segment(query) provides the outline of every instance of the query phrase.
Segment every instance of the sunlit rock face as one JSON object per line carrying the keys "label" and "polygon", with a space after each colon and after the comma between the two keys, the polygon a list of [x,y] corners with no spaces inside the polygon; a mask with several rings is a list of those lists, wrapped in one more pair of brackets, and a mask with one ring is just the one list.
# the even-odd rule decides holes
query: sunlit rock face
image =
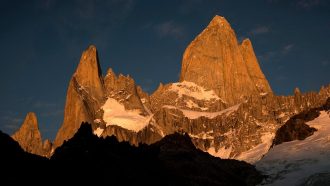
{"label": "sunlit rock face", "polygon": [[[134,117],[128,117],[130,112],[135,112],[142,117],[150,118],[149,120],[146,120],[144,125],[150,124],[149,123],[151,114],[150,108],[149,97],[140,87],[136,86],[134,80],[129,76],[125,76],[121,74],[117,76],[110,68],[103,78],[100,66],[96,47],[92,45],[83,52],[78,66],[70,81],[67,93],[64,115],[64,120],[62,125],[57,134],[54,144],[55,148],[59,146],[66,140],[70,139],[76,132],[80,126],[81,122],[87,122],[91,123],[95,132],[99,136],[107,136],[114,135],[118,136],[120,140],[130,141],[135,144],[148,141],[154,142],[162,137],[157,134],[153,135],[150,131],[146,133],[141,130],[141,134],[137,135],[134,131],[128,131],[120,126],[121,122],[132,122],[136,121]],[[115,105],[117,109],[122,107],[127,112],[115,113],[109,110]],[[105,105],[109,99],[113,99],[112,104],[108,104],[108,108]],[[105,117],[108,115],[113,116],[117,116],[117,118],[113,118]],[[115,123],[107,123],[107,118]]]}
{"label": "sunlit rock face", "polygon": [[244,97],[259,93],[271,93],[272,91],[264,75],[260,69],[259,65],[254,53],[250,40],[244,40],[242,44],[238,43],[235,33],[225,18],[216,15],[209,24],[190,44],[185,51],[183,57],[180,81],[186,81],[193,82],[208,89],[214,90],[219,97],[229,106],[235,105],[245,99]]}
{"label": "sunlit rock face", "polygon": [[27,114],[25,119],[19,130],[15,132],[12,136],[13,139],[18,142],[22,149],[30,153],[39,155],[44,156],[48,156],[51,148],[52,148],[52,145],[49,140],[45,140],[44,144],[42,141],[42,138],[39,130],[37,118],[35,113],[31,112]]}
{"label": "sunlit rock face", "polygon": [[91,45],[83,53],[81,57],[80,62],[77,68],[70,81],[69,86],[67,92],[66,100],[64,112],[64,118],[63,123],[61,127],[58,132],[54,142],[54,146],[57,147],[61,145],[64,141],[69,139],[73,136],[80,126],[81,122],[84,121],[92,123],[97,114],[103,100],[104,94],[104,88],[101,69],[98,59],[97,51],[95,46]]}
{"label": "sunlit rock face", "polygon": [[101,108],[103,115],[100,115],[96,120],[96,131],[99,127],[102,131],[102,137],[114,135],[121,141],[128,141],[132,144],[137,145],[140,143],[145,143],[150,144],[162,139],[161,133],[158,128],[154,125],[153,114],[151,110],[149,95],[143,91],[140,87],[136,85],[134,79],[128,75],[126,76],[120,74],[117,76],[110,67],[104,78],[106,93],[106,100],[104,104]]}

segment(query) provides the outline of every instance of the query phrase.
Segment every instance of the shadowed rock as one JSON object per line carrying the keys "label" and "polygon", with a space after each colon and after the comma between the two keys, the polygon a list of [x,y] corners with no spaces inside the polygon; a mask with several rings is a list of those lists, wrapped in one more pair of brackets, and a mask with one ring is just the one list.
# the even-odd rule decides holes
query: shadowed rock
{"label": "shadowed rock", "polygon": [[[307,125],[306,122],[311,121],[318,117],[320,115],[320,111],[322,110],[329,111],[330,109],[330,98],[328,98],[324,105],[317,108],[310,109],[302,112],[292,117],[282,126],[277,130],[272,146],[278,145],[284,142],[287,142],[295,140],[303,140],[310,136],[314,134],[314,132],[318,130],[314,128]],[[295,94],[300,94],[300,91],[297,89],[295,89]]]}
{"label": "shadowed rock", "polygon": [[[188,135],[184,135],[176,133],[165,137],[160,141],[149,146],[145,145],[139,145],[139,147],[135,147],[126,142],[118,142],[115,137],[109,137],[102,139],[92,134],[92,130],[90,124],[82,124],[80,128],[73,138],[65,142],[61,147],[57,148],[51,160],[58,162],[69,162],[74,165],[82,163],[84,167],[89,167],[89,170],[98,170],[98,172],[90,172],[88,174],[97,175],[98,179],[94,181],[111,180],[111,184],[146,184],[169,185],[254,185],[261,181],[262,177],[259,173],[253,166],[246,163],[234,160],[223,160],[219,158],[215,158],[210,155],[195,148]],[[87,180],[89,178],[81,178]]]}

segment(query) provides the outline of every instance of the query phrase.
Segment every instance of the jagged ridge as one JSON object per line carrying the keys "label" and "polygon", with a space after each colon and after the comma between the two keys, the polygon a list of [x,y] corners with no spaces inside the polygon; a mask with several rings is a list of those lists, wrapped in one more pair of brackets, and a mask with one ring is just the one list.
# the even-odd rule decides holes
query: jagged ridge
{"label": "jagged ridge", "polygon": [[[269,85],[259,66],[250,40],[246,39],[239,45],[234,32],[229,23],[222,17],[216,16],[207,27],[187,48],[183,56],[180,82],[162,85],[150,96],[141,89],[130,76],[116,75],[110,68],[104,78],[102,75],[95,46],[91,46],[83,53],[77,69],[71,79],[68,89],[64,114],[64,120],[55,140],[55,148],[60,146],[64,141],[72,138],[84,120],[91,123],[93,132],[99,136],[104,138],[108,136],[115,135],[119,141],[128,141],[132,144],[137,145],[141,143],[152,144],[169,134],[181,131],[188,133],[196,147],[213,155],[224,158],[233,158],[245,160],[251,162],[257,161],[269,148],[276,132],[290,117],[302,111],[322,105],[330,95],[330,86],[324,87],[318,92],[304,93],[296,90],[294,96],[277,96],[273,94]],[[261,145],[265,146],[257,155],[251,156],[246,153]],[[133,125],[136,120],[141,127],[127,126],[127,122]],[[120,113],[111,108],[120,108]]]}

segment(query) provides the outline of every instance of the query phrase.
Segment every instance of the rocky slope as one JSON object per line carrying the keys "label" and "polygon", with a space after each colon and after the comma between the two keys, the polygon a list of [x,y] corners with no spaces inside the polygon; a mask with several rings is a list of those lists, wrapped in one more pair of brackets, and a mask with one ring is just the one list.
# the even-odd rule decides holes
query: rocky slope
{"label": "rocky slope", "polygon": [[27,152],[43,156],[49,156],[52,146],[51,142],[48,140],[44,140],[46,141],[42,142],[42,138],[39,130],[37,118],[35,113],[29,112],[31,113],[28,113],[22,125],[19,130],[12,135],[12,138],[19,143],[20,146]]}

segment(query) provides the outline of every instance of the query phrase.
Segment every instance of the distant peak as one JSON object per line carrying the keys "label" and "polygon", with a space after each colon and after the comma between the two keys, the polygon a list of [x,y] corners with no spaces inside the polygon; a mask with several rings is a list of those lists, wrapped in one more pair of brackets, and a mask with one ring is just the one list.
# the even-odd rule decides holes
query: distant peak
{"label": "distant peak", "polygon": [[252,44],[249,38],[247,38],[243,40],[241,45],[244,46],[251,46]]}
{"label": "distant peak", "polygon": [[37,117],[36,114],[34,112],[30,112],[26,115],[25,120],[23,124],[36,127],[37,129],[38,127]]}
{"label": "distant peak", "polygon": [[216,15],[211,21],[209,25],[210,26],[217,26],[226,27],[230,27],[230,25],[228,21],[223,17],[218,15]]}
{"label": "distant peak", "polygon": [[88,50],[97,51],[97,50],[96,46],[92,44],[92,46],[91,44],[88,48]]}
{"label": "distant peak", "polygon": [[80,77],[85,77],[87,72],[91,72],[94,71],[98,73],[97,76],[99,76],[102,74],[101,69],[99,62],[97,50],[95,45],[90,45],[82,54],[79,64],[76,70],[76,74],[80,74],[82,76]]}
{"label": "distant peak", "polygon": [[107,76],[116,76],[116,75],[112,68],[108,68],[106,75]]}

